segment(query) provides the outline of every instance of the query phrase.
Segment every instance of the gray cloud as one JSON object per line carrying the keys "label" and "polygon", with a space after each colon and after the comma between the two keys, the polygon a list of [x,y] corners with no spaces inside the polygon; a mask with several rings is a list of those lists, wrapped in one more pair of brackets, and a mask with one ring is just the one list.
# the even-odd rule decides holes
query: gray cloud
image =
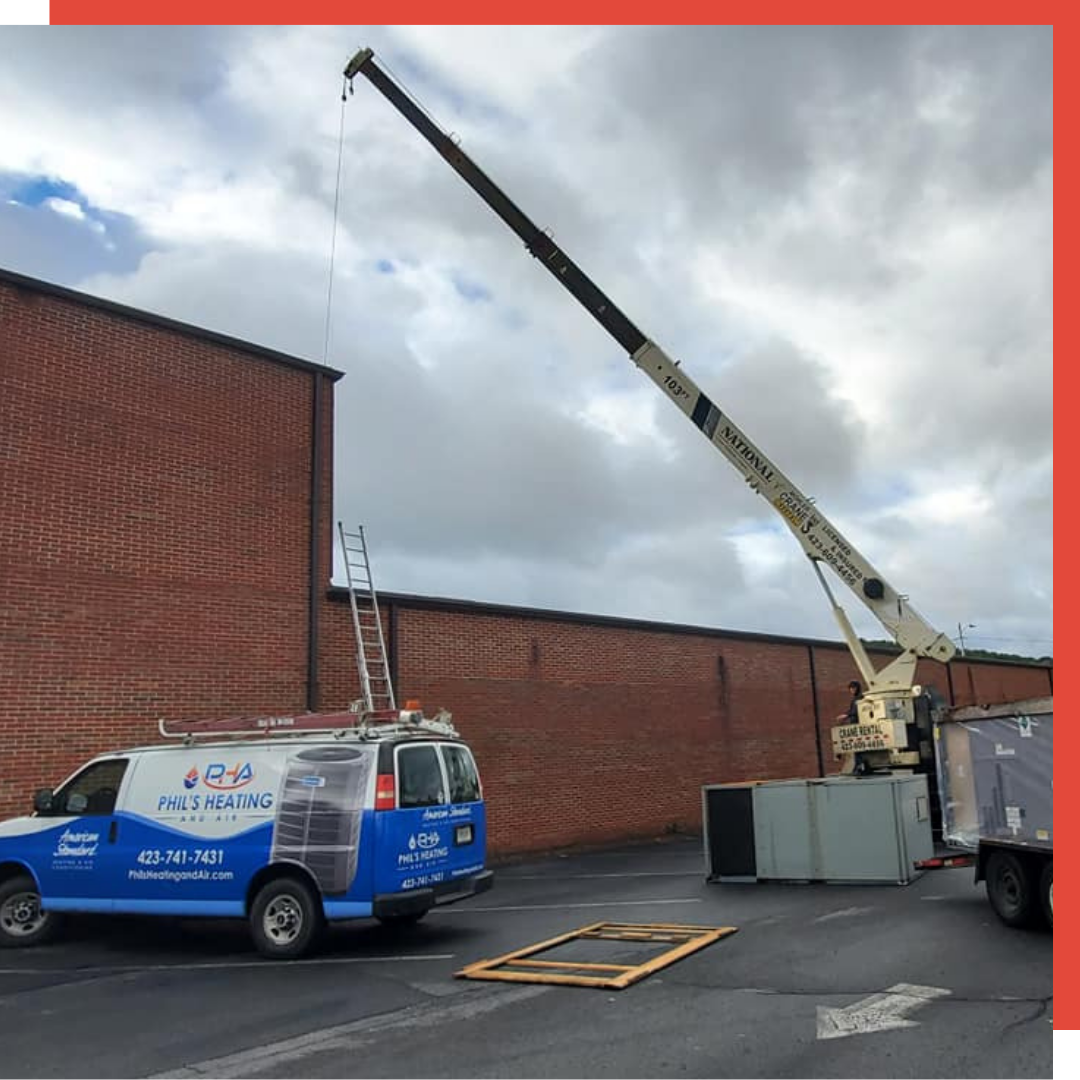
{"label": "gray cloud", "polygon": [[0,35],[0,64],[12,79],[29,86],[47,88],[58,103],[66,102],[73,113],[97,106],[110,109],[164,105],[168,110],[179,104],[193,104],[213,96],[227,80],[229,56],[247,35],[241,27],[64,26],[5,28]]}
{"label": "gray cloud", "polygon": [[[369,41],[470,153],[704,388],[942,630],[963,618],[1021,651],[1047,652],[1052,631],[1052,29],[1033,27],[803,27],[503,28],[497,57],[482,27],[428,33],[422,28],[53,29],[0,36],[0,90],[30,102],[41,145],[0,152],[0,170],[36,168],[89,191],[106,176],[131,227],[113,260],[87,244],[60,280],[313,359],[321,359],[338,146],[340,67],[357,44]],[[638,372],[489,211],[362,79],[346,110],[330,363],[349,372],[338,388],[335,514],[368,523],[383,588],[834,638],[837,633],[801,551],[773,513]],[[78,223],[0,209],[6,264],[49,276]],[[861,633],[881,634],[852,604]]]}
{"label": "gray cloud", "polygon": [[95,211],[91,220],[81,220],[60,214],[46,205],[30,206],[4,199],[4,179],[0,177],[0,252],[18,252],[18,269],[26,274],[64,285],[77,285],[90,274],[105,268],[112,272],[132,273],[150,245],[136,222],[123,214]]}

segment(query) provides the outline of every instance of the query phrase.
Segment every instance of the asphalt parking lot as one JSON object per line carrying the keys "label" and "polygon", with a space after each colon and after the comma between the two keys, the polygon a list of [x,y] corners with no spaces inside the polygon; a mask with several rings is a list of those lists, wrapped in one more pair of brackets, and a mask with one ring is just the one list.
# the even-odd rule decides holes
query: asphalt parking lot
{"label": "asphalt parking lot", "polygon": [[[968,869],[936,870],[907,887],[706,883],[700,840],[677,838],[608,852],[540,859],[497,868],[496,888],[478,898],[433,912],[407,933],[364,921],[336,927],[311,959],[289,964],[264,961],[253,952],[243,923],[99,918],[73,921],[62,938],[47,947],[0,951],[0,1075],[15,1077],[1052,1077],[1052,934],[1011,930],[997,922]],[[461,967],[600,921],[738,926],[738,932],[621,991],[454,979]]]}

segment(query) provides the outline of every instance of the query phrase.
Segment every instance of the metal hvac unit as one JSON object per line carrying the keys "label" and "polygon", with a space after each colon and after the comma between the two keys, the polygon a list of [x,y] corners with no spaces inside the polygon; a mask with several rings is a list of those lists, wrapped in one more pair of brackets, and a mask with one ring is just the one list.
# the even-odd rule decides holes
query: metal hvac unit
{"label": "metal hvac unit", "polygon": [[920,875],[919,864],[933,855],[927,776],[913,773],[862,777],[836,777],[704,786],[703,799],[707,876],[711,881],[739,881],[910,882]]}
{"label": "metal hvac unit", "polygon": [[316,746],[291,754],[283,779],[273,836],[271,858],[301,863],[310,869],[324,894],[334,895],[347,892],[356,875],[363,805],[374,757],[370,750],[344,746]]}

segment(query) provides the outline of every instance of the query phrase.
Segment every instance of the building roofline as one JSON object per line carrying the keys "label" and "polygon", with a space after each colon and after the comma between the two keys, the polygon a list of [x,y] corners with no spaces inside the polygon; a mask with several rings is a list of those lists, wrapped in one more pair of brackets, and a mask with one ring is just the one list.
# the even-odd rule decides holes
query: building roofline
{"label": "building roofline", "polygon": [[[499,617],[508,617],[653,632],[802,647],[827,648],[848,652],[848,646],[843,641],[792,636],[632,618],[518,606],[488,602],[400,593],[378,590],[378,599],[405,609],[439,611]],[[1012,664],[1018,666],[1052,669],[1050,665],[1033,658],[1028,662],[1003,658],[955,657],[966,663]],[[331,585],[326,593],[333,602],[347,602],[348,590],[342,586]],[[868,647],[868,652],[889,655],[900,653],[900,647],[875,644]]]}
{"label": "building roofline", "polygon": [[140,309],[125,305],[94,295],[25,275],[0,267],[0,283],[104,311],[116,316],[205,341],[239,351],[292,368],[321,374],[335,382],[344,376],[342,371],[234,337]]}

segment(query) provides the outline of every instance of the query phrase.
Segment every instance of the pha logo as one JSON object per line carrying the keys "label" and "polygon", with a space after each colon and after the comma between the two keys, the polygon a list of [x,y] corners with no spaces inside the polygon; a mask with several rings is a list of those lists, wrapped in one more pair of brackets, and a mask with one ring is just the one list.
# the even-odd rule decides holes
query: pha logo
{"label": "pha logo", "polygon": [[254,780],[254,770],[249,762],[235,764],[230,768],[224,763],[214,763],[206,766],[203,775],[203,781],[206,786],[216,790],[234,790],[245,786]]}
{"label": "pha logo", "polygon": [[196,767],[192,767],[186,775],[183,780],[184,787],[189,790],[193,788],[198,784],[199,778],[199,774]]}

